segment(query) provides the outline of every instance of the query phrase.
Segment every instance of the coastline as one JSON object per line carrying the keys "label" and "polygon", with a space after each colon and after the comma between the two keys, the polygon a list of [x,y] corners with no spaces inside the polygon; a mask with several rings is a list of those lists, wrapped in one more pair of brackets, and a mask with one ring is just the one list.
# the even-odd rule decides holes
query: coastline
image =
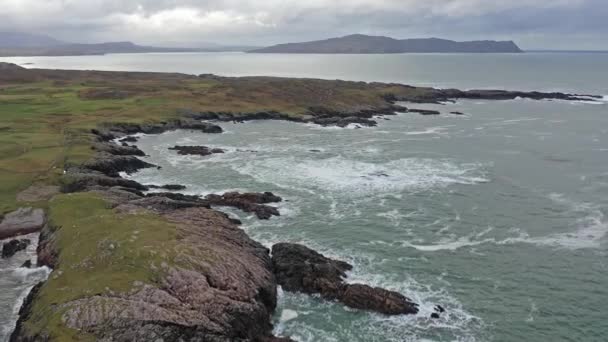
{"label": "coastline", "polygon": [[[395,102],[402,101],[417,103],[435,103],[460,98],[503,100],[517,98],[579,100],[587,96],[553,93],[485,91],[429,90],[414,96],[385,96],[386,106],[372,109],[366,108],[355,111],[340,111],[321,108],[310,111],[316,115],[297,117],[277,111],[245,112],[234,113],[228,112],[198,112],[190,110],[182,111],[178,114],[184,118],[156,124],[114,124],[104,125],[92,132],[98,138],[93,145],[97,154],[94,159],[80,165],[66,165],[64,178],[63,191],[69,193],[87,191],[105,192],[109,196],[109,188],[117,186],[123,188],[113,194],[118,208],[124,204],[142,199],[141,193],[147,186],[121,178],[117,174],[124,171],[133,172],[142,167],[154,167],[137,160],[136,150],[125,146],[109,145],[110,140],[123,138],[128,135],[139,133],[160,133],[167,130],[180,129],[193,129],[212,134],[221,132],[213,124],[201,123],[200,120],[235,121],[260,120],[284,120],[342,127],[351,124],[374,126],[373,116],[391,115],[396,110],[405,111],[403,107],[395,106]],[[222,218],[214,210],[207,212],[209,203],[199,203],[191,198],[178,198],[166,193],[147,200],[143,205],[145,209],[152,207],[161,211],[186,210],[195,211],[213,216],[229,227],[235,223]],[[48,245],[41,248],[41,263],[53,266],[57,252],[51,245],[53,233],[48,225],[41,237],[41,245]],[[250,324],[246,327],[247,334],[253,334],[260,338],[270,338],[268,321],[259,329]],[[261,299],[258,309],[262,317],[268,317],[267,313],[273,310],[272,299]],[[269,256],[261,256],[263,273],[267,276],[272,273]],[[23,316],[27,316],[32,303],[36,301],[37,294],[34,290],[23,307]],[[263,254],[254,241],[246,244],[254,243],[252,255]],[[17,331],[13,340],[28,340],[20,337]],[[19,331],[23,331],[24,323],[20,318]],[[134,207],[126,208],[122,210],[134,210]],[[140,203],[136,207],[143,207]]]}

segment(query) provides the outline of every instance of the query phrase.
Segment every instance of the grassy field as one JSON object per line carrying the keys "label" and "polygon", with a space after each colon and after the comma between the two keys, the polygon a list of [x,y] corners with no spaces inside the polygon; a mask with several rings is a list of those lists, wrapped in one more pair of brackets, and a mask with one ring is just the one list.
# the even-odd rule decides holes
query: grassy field
{"label": "grassy field", "polygon": [[235,113],[247,113],[272,110],[294,116],[305,116],[313,114],[314,109],[323,108],[347,112],[388,106],[384,96],[388,94],[413,95],[426,90],[396,85],[371,84],[354,82],[258,77],[239,78],[203,77],[179,74],[75,71],[29,70],[5,64],[0,70],[0,215],[28,203],[17,203],[16,194],[34,184],[56,184],[66,163],[81,163],[92,156],[90,130],[103,123],[124,122],[157,122],[175,117],[184,110],[201,112],[216,111]]}

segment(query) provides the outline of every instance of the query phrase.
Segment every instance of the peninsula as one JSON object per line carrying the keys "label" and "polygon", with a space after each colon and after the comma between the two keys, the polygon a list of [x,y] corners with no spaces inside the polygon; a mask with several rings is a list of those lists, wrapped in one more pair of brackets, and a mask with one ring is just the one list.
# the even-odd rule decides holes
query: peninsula
{"label": "peninsula", "polygon": [[381,36],[373,36],[357,34],[341,37],[309,42],[280,44],[250,51],[252,53],[303,53],[326,54],[379,54],[402,53],[519,53],[524,52],[512,41],[490,41],[492,40],[459,42],[443,39],[434,38],[418,39],[397,39]]}

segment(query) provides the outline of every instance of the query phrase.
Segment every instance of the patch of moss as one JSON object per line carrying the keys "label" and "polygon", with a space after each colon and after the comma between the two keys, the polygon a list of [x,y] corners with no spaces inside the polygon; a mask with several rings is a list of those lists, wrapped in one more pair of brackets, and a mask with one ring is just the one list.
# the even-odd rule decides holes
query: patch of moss
{"label": "patch of moss", "polygon": [[176,226],[153,214],[120,214],[109,207],[108,203],[95,194],[89,193],[59,195],[49,202],[49,222],[53,232],[53,242],[58,252],[57,266],[49,279],[41,288],[33,305],[31,316],[25,323],[26,331],[32,335],[43,333],[58,341],[68,341],[85,340],[90,337],[66,327],[62,321],[62,316],[67,309],[65,305],[75,300],[100,295],[128,293],[134,289],[134,283],[157,284],[163,275],[164,265],[172,266],[177,255],[177,236]]}

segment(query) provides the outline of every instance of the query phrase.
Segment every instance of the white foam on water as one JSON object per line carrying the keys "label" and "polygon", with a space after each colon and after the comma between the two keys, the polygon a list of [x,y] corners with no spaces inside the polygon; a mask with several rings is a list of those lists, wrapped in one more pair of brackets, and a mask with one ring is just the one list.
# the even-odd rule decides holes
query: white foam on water
{"label": "white foam on water", "polygon": [[299,316],[297,311],[286,309],[285,309],[281,311],[280,320],[280,322],[285,322],[290,321],[297,318]]}
{"label": "white foam on water", "polygon": [[574,216],[579,216],[574,223],[576,230],[571,232],[554,234],[544,237],[533,237],[528,239],[531,243],[574,249],[599,248],[605,242],[608,235],[608,223],[604,214],[599,206],[594,204],[575,201],[562,194],[553,193],[548,196],[552,201],[568,207],[568,212]]}
{"label": "white foam on water", "polygon": [[410,158],[396,160],[385,163],[371,163],[352,160],[341,157],[334,157],[320,160],[291,157],[259,159],[249,161],[243,165],[236,165],[232,168],[237,172],[250,176],[260,182],[269,183],[285,188],[303,188],[341,193],[346,196],[361,195],[376,193],[396,192],[408,189],[427,189],[435,187],[443,187],[454,184],[461,184],[470,185],[489,182],[485,170],[485,165],[477,163],[465,163],[459,164],[449,160],[439,159]]}
{"label": "white foam on water", "polygon": [[434,243],[424,244],[413,243],[409,241],[401,242],[401,246],[414,248],[420,251],[433,252],[449,250],[453,251],[461,248],[478,246],[485,244],[507,245],[524,243],[557,248],[562,248],[574,250],[600,248],[608,239],[608,223],[599,205],[574,201],[561,194],[552,193],[547,197],[558,204],[566,206],[568,214],[578,217],[573,224],[576,230],[562,233],[556,233],[543,236],[533,236],[522,230],[513,229],[514,236],[502,239],[491,238],[485,238],[493,229],[488,229],[478,234],[473,234],[456,238],[444,238]]}
{"label": "white foam on water", "polygon": [[435,127],[430,127],[424,130],[418,131],[412,131],[406,132],[403,134],[412,136],[421,135],[444,135],[448,133],[444,132],[448,129],[447,128],[442,126],[439,126]]}

